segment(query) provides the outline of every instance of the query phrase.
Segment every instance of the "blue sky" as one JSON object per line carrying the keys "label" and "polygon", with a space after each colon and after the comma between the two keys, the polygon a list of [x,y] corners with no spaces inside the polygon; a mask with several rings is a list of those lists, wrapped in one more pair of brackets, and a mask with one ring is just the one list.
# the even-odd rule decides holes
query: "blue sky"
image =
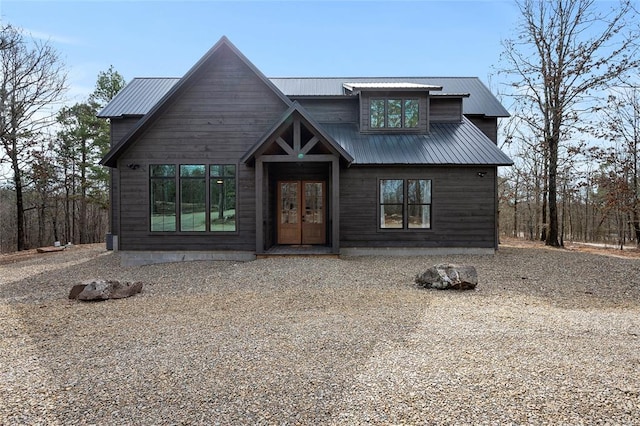
{"label": "blue sky", "polygon": [[487,84],[501,53],[501,39],[513,36],[518,14],[513,1],[486,0],[464,1],[353,1],[178,1],[60,1],[0,0],[1,21],[23,28],[35,37],[47,40],[57,48],[68,68],[71,100],[82,101],[93,89],[98,73],[112,65],[129,81],[134,77],[182,76],[222,35],[226,36],[268,77],[291,76],[478,76]]}

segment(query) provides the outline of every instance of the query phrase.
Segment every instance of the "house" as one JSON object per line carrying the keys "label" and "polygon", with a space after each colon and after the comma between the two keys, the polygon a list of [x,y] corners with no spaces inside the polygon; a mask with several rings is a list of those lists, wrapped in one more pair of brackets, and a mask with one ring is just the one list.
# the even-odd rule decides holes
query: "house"
{"label": "house", "polygon": [[124,263],[144,263],[186,259],[249,259],[282,248],[339,254],[493,253],[498,243],[497,169],[513,163],[496,145],[498,119],[509,114],[478,78],[267,78],[224,36],[181,78],[135,78],[98,114],[111,122],[111,149],[100,163],[111,168],[111,201],[110,222],[114,248],[123,252]]}

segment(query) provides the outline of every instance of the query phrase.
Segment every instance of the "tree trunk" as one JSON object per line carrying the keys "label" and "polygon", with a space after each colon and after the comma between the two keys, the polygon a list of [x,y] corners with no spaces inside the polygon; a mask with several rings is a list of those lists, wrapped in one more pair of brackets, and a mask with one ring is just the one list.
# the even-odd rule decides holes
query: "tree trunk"
{"label": "tree trunk", "polygon": [[12,155],[11,157],[14,174],[14,182],[16,197],[16,214],[17,250],[21,251],[26,249],[24,222],[24,208],[23,199],[22,180],[18,160],[16,155]]}
{"label": "tree trunk", "polygon": [[515,183],[514,188],[514,197],[513,230],[513,236],[517,238],[518,236],[518,201],[519,181],[519,177],[520,177],[518,173],[516,173]]}
{"label": "tree trunk", "polygon": [[549,185],[548,181],[549,177],[549,150],[546,146],[544,150],[543,179],[542,208],[541,209],[541,220],[540,241],[547,241],[548,228],[547,230],[548,222],[547,224],[548,210]]}
{"label": "tree trunk", "polygon": [[558,142],[555,137],[551,137],[548,141],[549,156],[548,179],[548,201],[549,221],[545,244],[549,246],[560,247],[560,244],[558,238],[558,221],[557,198],[557,173],[558,151]]}
{"label": "tree trunk", "polygon": [[87,150],[86,141],[83,141],[83,145],[81,148],[80,182],[80,193],[79,216],[79,220],[78,224],[79,230],[79,240],[80,244],[84,244],[88,242],[87,239],[87,183],[87,156],[86,154]]}
{"label": "tree trunk", "polygon": [[640,248],[640,216],[637,209],[634,209],[632,213],[632,226],[633,226],[635,242],[637,247]]}

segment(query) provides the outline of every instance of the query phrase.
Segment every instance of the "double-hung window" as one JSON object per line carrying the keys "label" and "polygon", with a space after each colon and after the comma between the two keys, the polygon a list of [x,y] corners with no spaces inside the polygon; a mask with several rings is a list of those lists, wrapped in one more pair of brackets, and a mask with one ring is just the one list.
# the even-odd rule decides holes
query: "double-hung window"
{"label": "double-hung window", "polygon": [[379,205],[380,229],[431,229],[431,180],[423,179],[380,179],[379,184]]}
{"label": "double-hung window", "polygon": [[231,232],[236,231],[236,164],[183,164],[179,165],[171,164],[150,165],[150,231],[155,232]]}
{"label": "double-hung window", "polygon": [[392,99],[388,98],[382,99],[374,99],[370,100],[370,128],[375,129],[417,128],[419,121],[419,103],[418,99],[402,99],[404,98]]}

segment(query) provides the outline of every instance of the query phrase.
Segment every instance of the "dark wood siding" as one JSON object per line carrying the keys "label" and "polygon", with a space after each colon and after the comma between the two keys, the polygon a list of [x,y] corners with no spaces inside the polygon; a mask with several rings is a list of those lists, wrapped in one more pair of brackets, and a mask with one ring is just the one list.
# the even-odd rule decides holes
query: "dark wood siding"
{"label": "dark wood siding", "polygon": [[318,123],[358,123],[359,107],[358,98],[356,97],[342,99],[299,99],[298,101],[310,114]]}
{"label": "dark wood siding", "polygon": [[[111,183],[110,190],[110,217],[109,232],[115,235],[119,235],[119,218],[118,214],[119,208],[119,172],[115,169],[110,169],[110,179]],[[139,118],[126,117],[128,118],[114,118],[110,119],[110,144],[112,148],[115,145],[134,127],[139,120]]]}
{"label": "dark wood siding", "polygon": [[497,118],[495,117],[469,116],[466,117],[496,144],[497,144]]}
{"label": "dark wood siding", "polygon": [[462,98],[430,98],[430,122],[462,122]]}
{"label": "dark wood siding", "polygon": [[[494,248],[496,244],[496,194],[495,189],[496,167],[414,167],[400,166],[380,168],[374,167],[352,166],[342,171],[340,186],[340,225],[341,247],[449,247]],[[379,230],[378,184],[380,178],[412,179],[432,179],[432,228],[428,230]],[[484,178],[479,176],[478,172],[485,172]]]}
{"label": "dark wood siding", "polygon": [[[120,249],[128,250],[255,250],[255,189],[254,169],[239,164],[239,158],[268,130],[287,107],[281,99],[243,62],[229,49],[222,47],[193,77],[193,81],[146,132],[119,158],[118,163],[121,185],[120,197],[121,231],[119,237]],[[238,164],[237,203],[237,232],[233,234],[199,233],[150,233],[149,228],[149,164]],[[139,164],[137,169],[130,169],[126,164]]]}
{"label": "dark wood siding", "polygon": [[114,118],[110,119],[111,145],[112,147],[119,142],[138,122],[140,118],[127,117],[125,118]]}

